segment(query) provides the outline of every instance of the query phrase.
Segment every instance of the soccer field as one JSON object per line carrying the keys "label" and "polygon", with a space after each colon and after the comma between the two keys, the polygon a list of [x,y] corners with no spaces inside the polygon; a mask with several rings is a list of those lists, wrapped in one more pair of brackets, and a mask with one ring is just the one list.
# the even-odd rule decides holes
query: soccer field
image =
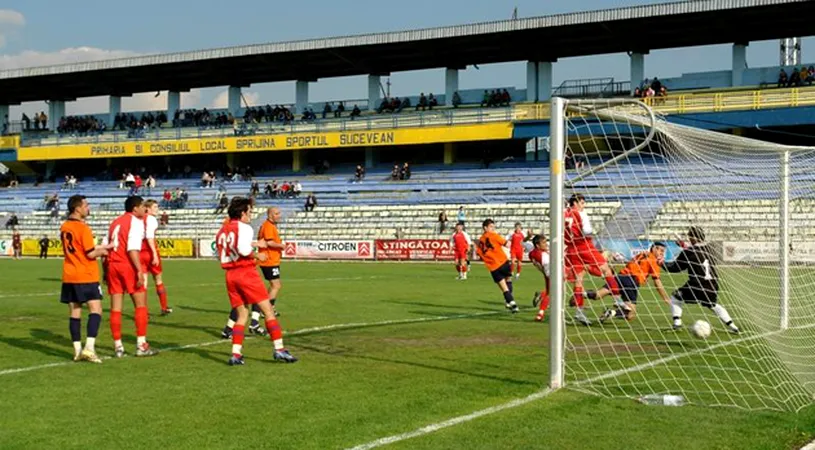
{"label": "soccer field", "polygon": [[[280,365],[271,360],[272,345],[267,339],[251,338],[245,343],[246,367],[227,367],[230,345],[219,337],[229,310],[221,268],[213,261],[165,261],[165,281],[174,314],[164,317],[152,316],[148,335],[153,346],[163,352],[154,358],[106,359],[102,365],[72,362],[66,307],[58,302],[61,259],[1,261],[0,318],[0,381],[3,411],[0,421],[0,448],[267,448],[318,449],[349,448],[428,427],[413,437],[391,444],[388,448],[512,449],[545,448],[616,449],[788,449],[799,448],[815,437],[815,407],[793,413],[687,406],[681,408],[644,406],[630,399],[609,399],[565,389],[549,395],[539,394],[548,382],[548,324],[534,323],[531,307],[516,316],[505,312],[501,296],[483,267],[475,264],[469,281],[458,282],[451,264],[285,263],[278,306],[287,346],[301,362]],[[514,287],[519,304],[528,306],[533,292],[542,286],[541,277],[529,266]],[[132,355],[135,343],[131,306],[125,306],[124,342]],[[113,355],[106,313],[97,346],[100,356]],[[467,415],[495,406],[511,406],[476,418]],[[151,312],[158,312],[158,301],[150,290]],[[453,418],[463,418],[446,427],[436,426]],[[631,335],[622,333],[613,338],[626,339]],[[659,375],[659,367],[646,373]]]}

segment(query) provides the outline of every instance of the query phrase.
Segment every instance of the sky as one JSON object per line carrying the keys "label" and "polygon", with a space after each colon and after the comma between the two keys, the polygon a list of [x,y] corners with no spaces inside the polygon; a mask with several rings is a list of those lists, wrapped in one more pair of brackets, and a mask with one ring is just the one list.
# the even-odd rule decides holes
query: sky
{"label": "sky", "polygon": [[[196,0],[194,8],[187,2],[161,0],[140,0],[136,3],[94,0],[56,1],[4,0],[0,9],[0,70],[162,53],[376,32],[382,32],[508,19],[517,6],[519,18],[657,3],[643,0],[414,0],[310,0],[302,2],[244,0],[231,4],[218,0]],[[646,58],[646,75],[666,78],[692,72],[730,69],[731,48],[728,44],[693,48],[653,51]],[[554,64],[554,85],[568,79],[610,77],[622,81],[629,80],[629,61],[625,53],[563,59]],[[526,87],[525,62],[470,67],[460,73],[460,90],[504,86]],[[368,97],[366,76],[321,79],[310,85],[310,102]],[[444,69],[429,70],[393,73],[389,78],[392,95],[415,95],[419,92],[444,92]],[[294,103],[294,82],[255,84],[243,90],[244,100],[251,104]],[[226,87],[214,87],[182,94],[182,108],[226,107]],[[778,65],[778,41],[752,42],[748,48],[748,66],[753,67]],[[166,92],[157,97],[151,92],[122,99],[122,110],[137,111],[166,109]],[[67,114],[101,113],[108,110],[108,98],[94,97],[66,104]],[[21,112],[48,111],[43,101],[11,107],[10,119],[17,120]],[[802,61],[815,60],[815,39],[806,37],[803,41]]]}

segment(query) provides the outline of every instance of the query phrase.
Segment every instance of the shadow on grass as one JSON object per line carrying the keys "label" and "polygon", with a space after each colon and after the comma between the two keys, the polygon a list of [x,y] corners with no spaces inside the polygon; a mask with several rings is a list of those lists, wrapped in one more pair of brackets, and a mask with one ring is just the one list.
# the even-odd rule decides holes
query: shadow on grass
{"label": "shadow on grass", "polygon": [[190,306],[178,305],[174,308],[181,310],[187,310],[195,312],[217,314],[221,315],[225,318],[229,316],[230,312],[229,308],[219,309],[211,309],[201,308]]}
{"label": "shadow on grass", "polygon": [[385,300],[384,303],[388,303],[405,305],[425,307],[441,308],[452,309],[461,309],[469,311],[492,311],[494,308],[477,307],[462,305],[437,304],[433,303],[419,302],[399,301],[389,300]]}
{"label": "shadow on grass", "polygon": [[220,328],[215,328],[206,326],[196,325],[183,325],[175,323],[167,322],[155,321],[151,321],[149,325],[151,329],[155,327],[162,328],[168,328],[182,330],[188,330],[198,332],[203,332],[208,335],[212,336],[216,338],[221,338],[221,333]]}
{"label": "shadow on grass", "polygon": [[49,277],[42,277],[38,278],[39,281],[56,282],[61,282],[62,280],[61,278]]}

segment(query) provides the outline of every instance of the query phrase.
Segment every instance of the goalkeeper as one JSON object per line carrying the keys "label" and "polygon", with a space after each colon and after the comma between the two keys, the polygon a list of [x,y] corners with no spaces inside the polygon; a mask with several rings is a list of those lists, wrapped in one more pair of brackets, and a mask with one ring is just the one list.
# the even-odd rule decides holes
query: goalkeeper
{"label": "goalkeeper", "polygon": [[[671,300],[664,287],[660,278],[660,267],[664,262],[666,247],[663,242],[655,242],[648,251],[635,256],[615,278],[620,289],[620,298],[616,303],[613,309],[606,309],[600,318],[600,322],[602,323],[613,317],[624,319],[631,321],[636,317],[636,305],[639,288],[645,285],[650,275],[658,292],[665,303],[671,306]],[[606,286],[597,291],[587,291],[586,296],[592,300],[601,299],[612,294],[610,287]]]}

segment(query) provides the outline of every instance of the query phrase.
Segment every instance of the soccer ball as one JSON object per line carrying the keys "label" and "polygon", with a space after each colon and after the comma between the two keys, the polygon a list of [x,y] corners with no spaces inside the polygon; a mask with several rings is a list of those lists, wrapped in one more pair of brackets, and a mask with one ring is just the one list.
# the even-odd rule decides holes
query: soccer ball
{"label": "soccer ball", "polygon": [[698,338],[705,339],[709,337],[711,333],[711,325],[706,321],[702,320],[698,320],[692,325],[691,330],[692,334]]}

